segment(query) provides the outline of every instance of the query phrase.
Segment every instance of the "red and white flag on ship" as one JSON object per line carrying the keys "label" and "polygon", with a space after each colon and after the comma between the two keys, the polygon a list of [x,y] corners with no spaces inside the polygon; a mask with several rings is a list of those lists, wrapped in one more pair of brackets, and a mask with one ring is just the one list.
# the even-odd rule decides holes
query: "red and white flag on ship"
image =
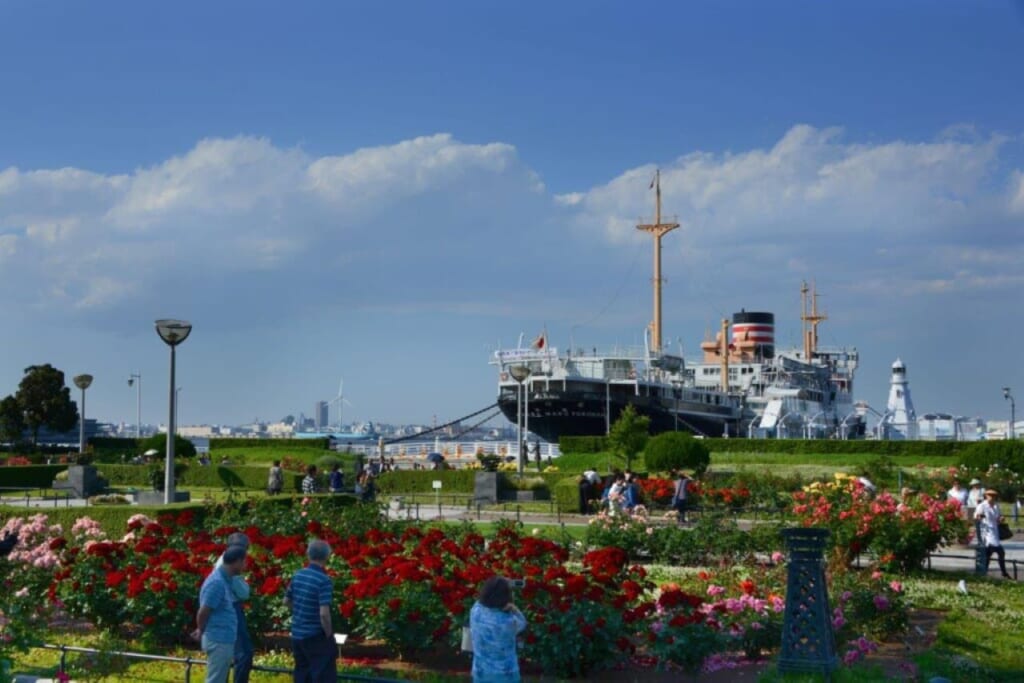
{"label": "red and white flag on ship", "polygon": [[542,332],[531,344],[532,348],[539,350],[545,349],[547,343],[546,336],[546,332]]}

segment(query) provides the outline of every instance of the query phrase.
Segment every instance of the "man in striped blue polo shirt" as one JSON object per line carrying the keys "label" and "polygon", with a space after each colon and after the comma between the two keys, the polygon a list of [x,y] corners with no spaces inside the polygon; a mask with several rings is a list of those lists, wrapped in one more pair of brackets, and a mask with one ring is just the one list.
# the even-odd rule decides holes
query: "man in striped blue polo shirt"
{"label": "man in striped blue polo shirt", "polygon": [[334,638],[331,614],[333,587],[325,569],[331,550],[328,544],[320,539],[309,542],[307,553],[309,565],[295,574],[286,592],[285,603],[292,611],[292,624],[291,631],[295,664],[294,683],[337,683],[337,646]]}

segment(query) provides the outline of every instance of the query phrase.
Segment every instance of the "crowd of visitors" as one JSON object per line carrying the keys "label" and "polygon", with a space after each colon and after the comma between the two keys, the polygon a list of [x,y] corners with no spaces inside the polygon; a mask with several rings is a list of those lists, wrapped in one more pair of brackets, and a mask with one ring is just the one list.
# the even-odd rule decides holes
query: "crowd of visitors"
{"label": "crowd of visitors", "polygon": [[[579,514],[589,515],[597,511],[604,511],[611,515],[622,514],[633,515],[646,513],[646,509],[642,504],[641,488],[635,475],[630,471],[613,470],[611,474],[603,479],[594,469],[588,469],[578,478],[579,498]],[[674,490],[670,505],[677,515],[679,524],[687,523],[686,513],[692,480],[682,471],[671,471],[671,477],[674,486]]]}

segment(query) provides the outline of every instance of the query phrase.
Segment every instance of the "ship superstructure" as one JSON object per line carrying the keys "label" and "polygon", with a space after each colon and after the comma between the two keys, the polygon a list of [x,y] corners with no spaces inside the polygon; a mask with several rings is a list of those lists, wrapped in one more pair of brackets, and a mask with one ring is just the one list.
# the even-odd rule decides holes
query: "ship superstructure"
{"label": "ship superstructure", "polygon": [[775,344],[775,318],[773,313],[740,311],[732,316],[730,337],[730,320],[722,320],[722,329],[715,338],[702,343],[703,361],[692,367],[694,384],[698,387],[717,386],[743,398],[745,436],[784,438],[858,438],[864,435],[864,419],[854,408],[853,382],[859,359],[857,348],[823,347],[818,343],[818,327],[827,317],[818,310],[817,293],[805,283],[801,287],[802,348],[778,350]]}

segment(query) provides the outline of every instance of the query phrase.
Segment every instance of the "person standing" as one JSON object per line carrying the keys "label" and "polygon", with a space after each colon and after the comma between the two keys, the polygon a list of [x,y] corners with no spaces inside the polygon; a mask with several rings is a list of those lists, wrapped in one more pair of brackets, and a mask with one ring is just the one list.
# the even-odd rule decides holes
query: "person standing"
{"label": "person standing", "polygon": [[306,495],[316,494],[317,490],[317,484],[316,479],[317,473],[317,469],[315,465],[309,465],[306,470],[306,475],[303,479],[301,485],[302,493]]}
{"label": "person standing", "polygon": [[283,471],[280,460],[274,460],[269,471],[268,480],[268,494],[273,495],[279,494],[283,491],[284,479]]}
{"label": "person standing", "polygon": [[335,463],[332,468],[329,478],[329,491],[333,494],[338,494],[342,493],[344,484],[344,478],[338,463]]}
{"label": "person standing", "polygon": [[967,505],[969,492],[961,484],[959,480],[954,480],[952,487],[947,493],[948,498],[957,502],[961,509],[966,509]]}
{"label": "person standing", "polygon": [[969,482],[969,488],[967,502],[967,506],[969,510],[977,508],[984,501],[984,491],[982,488],[982,483],[979,479],[975,478]]}
{"label": "person standing", "polygon": [[580,476],[578,481],[579,497],[579,511],[581,515],[589,515],[591,511],[590,508],[593,488],[589,479],[585,476]]}
{"label": "person standing", "polygon": [[197,627],[191,636],[201,642],[202,650],[207,655],[206,683],[226,683],[234,656],[238,632],[237,614],[231,586],[234,577],[240,575],[245,565],[246,549],[233,545],[225,551],[220,568],[214,569],[202,584],[199,597],[200,606],[197,615]]}
{"label": "person standing", "polygon": [[482,584],[479,596],[470,613],[470,634],[473,648],[472,683],[517,683],[521,680],[516,647],[516,638],[527,626],[526,619],[512,601],[511,587],[507,579],[493,576]]}
{"label": "person standing", "polygon": [[687,523],[686,511],[687,511],[690,478],[680,469],[675,485],[671,506],[677,513],[677,518],[680,525]]}
{"label": "person standing", "polygon": [[333,585],[326,572],[326,565],[331,552],[329,544],[321,540],[312,540],[307,548],[308,565],[295,574],[286,592],[285,603],[292,613],[291,635],[295,662],[294,683],[337,683],[337,647],[334,637],[331,616]]}
{"label": "person standing", "polygon": [[[249,600],[251,592],[249,586],[242,575],[238,574],[232,577],[231,590],[237,617],[237,634],[234,653],[234,668],[233,683],[248,683],[252,668],[254,652],[252,641],[248,631],[244,609],[244,603]],[[250,542],[248,537],[244,533],[236,532],[229,535],[227,541],[227,548],[240,547],[247,553]],[[215,571],[220,569],[224,562],[224,555],[220,555],[214,567]]]}
{"label": "person standing", "polygon": [[998,564],[1003,578],[1011,578],[1006,570],[1005,559],[1005,550],[1002,545],[999,533],[999,524],[1002,520],[1001,512],[997,503],[998,499],[998,492],[993,489],[987,489],[984,493],[984,500],[977,506],[974,517],[978,521],[979,535],[978,540],[985,553],[985,560],[984,567],[987,574],[992,553],[997,555]]}

